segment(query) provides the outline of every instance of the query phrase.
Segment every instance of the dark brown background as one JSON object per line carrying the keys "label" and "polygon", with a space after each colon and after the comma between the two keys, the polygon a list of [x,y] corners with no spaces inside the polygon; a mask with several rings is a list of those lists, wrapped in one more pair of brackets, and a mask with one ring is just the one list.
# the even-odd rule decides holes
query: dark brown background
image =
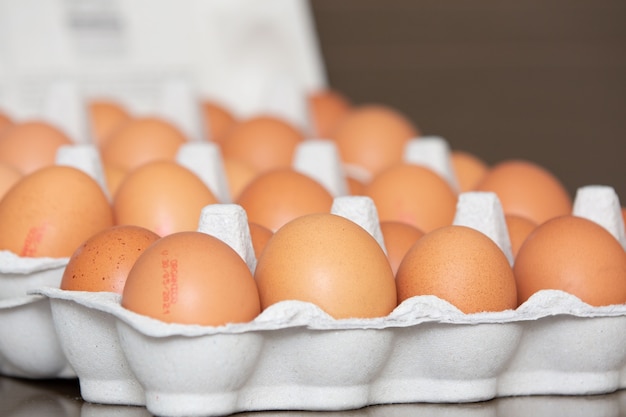
{"label": "dark brown background", "polygon": [[626,165],[624,161],[626,144],[626,2],[617,0],[526,0],[522,1],[504,0],[310,0],[331,86],[343,92],[355,103],[377,102],[391,105],[408,115],[424,133],[445,137],[452,147],[471,151],[489,163],[512,157],[526,158],[542,164],[560,178],[573,195],[578,186],[598,184],[613,186],[621,197],[622,205],[626,205]]}

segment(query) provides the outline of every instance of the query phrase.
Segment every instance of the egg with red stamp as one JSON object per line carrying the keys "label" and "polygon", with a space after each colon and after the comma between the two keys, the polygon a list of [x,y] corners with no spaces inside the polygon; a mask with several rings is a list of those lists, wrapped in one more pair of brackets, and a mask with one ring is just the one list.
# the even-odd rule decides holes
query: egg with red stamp
{"label": "egg with red stamp", "polygon": [[92,235],[113,225],[113,212],[108,198],[101,186],[90,176],[79,169],[67,166],[51,165],[24,176],[10,188],[0,202],[0,246],[0,250],[9,250],[22,257],[69,257],[79,245]]}
{"label": "egg with red stamp", "polygon": [[188,231],[171,234],[160,239],[143,251],[135,262],[128,275],[122,295],[121,306],[129,310],[168,323],[191,324],[209,326],[219,326],[252,321],[260,312],[259,293],[253,276],[244,260],[228,245],[216,237],[198,231]]}

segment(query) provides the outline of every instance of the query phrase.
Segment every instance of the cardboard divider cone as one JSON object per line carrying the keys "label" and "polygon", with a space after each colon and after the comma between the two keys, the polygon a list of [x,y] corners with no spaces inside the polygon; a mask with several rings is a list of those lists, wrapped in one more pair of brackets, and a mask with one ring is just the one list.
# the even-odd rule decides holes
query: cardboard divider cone
{"label": "cardboard divider cone", "polygon": [[192,142],[184,143],[179,149],[176,156],[176,161],[192,171],[206,184],[220,202],[225,203],[231,202],[231,198],[225,173],[223,161],[219,148],[215,143],[204,141],[200,142]]}
{"label": "cardboard divider cone", "polygon": [[447,141],[443,138],[439,136],[424,136],[418,138],[409,140],[404,150],[404,161],[418,165],[426,166],[434,171],[447,180],[450,185],[457,192],[459,188],[452,164],[450,154],[450,147]]}
{"label": "cardboard divider cone", "polygon": [[55,82],[51,84],[44,99],[41,114],[42,119],[61,129],[73,142],[78,144],[93,143],[91,125],[85,98],[77,83],[66,80]]}
{"label": "cardboard divider cone", "polygon": [[175,126],[192,142],[199,142],[208,140],[209,127],[207,126],[208,122],[201,116],[200,100],[198,95],[192,85],[187,80],[174,78],[164,82],[157,100],[155,114],[163,118],[171,123]]}
{"label": "cardboard divider cone", "polygon": [[342,162],[337,147],[333,142],[326,140],[308,139],[299,144],[296,149],[292,165],[294,169],[316,180],[321,184],[335,197],[344,196],[348,194],[348,186]]}

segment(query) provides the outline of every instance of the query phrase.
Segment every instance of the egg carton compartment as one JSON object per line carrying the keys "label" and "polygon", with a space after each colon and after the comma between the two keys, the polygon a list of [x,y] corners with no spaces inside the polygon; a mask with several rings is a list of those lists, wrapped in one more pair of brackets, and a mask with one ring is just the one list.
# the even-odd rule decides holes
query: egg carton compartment
{"label": "egg carton compartment", "polygon": [[[266,309],[251,322],[216,327],[165,323],[122,308],[120,294],[64,291],[50,286],[30,291],[50,299],[54,324],[66,356],[76,370],[84,399],[98,403],[144,405],[150,413],[161,416],[218,416],[244,411],[277,410],[349,410],[377,404],[400,403],[464,403],[524,395],[584,395],[610,393],[626,387],[626,333],[626,304],[594,308],[572,295],[558,290],[541,290],[515,310],[466,314],[436,296],[418,296],[403,301],[389,316],[372,319],[334,319],[312,303],[285,300]],[[462,193],[455,223],[475,226],[506,249],[507,235],[502,232],[502,211],[491,193]],[[208,206],[198,230],[231,239],[227,242],[251,265],[251,250],[246,233],[232,233],[244,224],[246,215],[234,204]],[[337,197],[332,212],[348,217],[377,237],[375,211],[366,197]],[[580,191],[578,208],[615,198],[609,188],[595,186]],[[615,204],[604,204],[607,213],[615,209]]]}
{"label": "egg carton compartment", "polygon": [[0,300],[0,372],[4,375],[25,378],[75,378],[76,375],[64,354],[55,329],[50,309],[50,301],[45,297],[37,295],[25,295],[21,297],[16,297]]}
{"label": "egg carton compartment", "polygon": [[105,293],[81,293],[49,288],[36,291],[50,298],[57,330],[81,382],[81,392],[86,400],[108,404],[144,404],[151,413],[164,416],[225,415],[242,411],[275,410],[348,410],[375,404],[428,402],[453,403],[482,401],[498,397],[539,394],[582,395],[609,393],[625,387],[625,345],[626,306],[592,307],[561,291],[545,290],[536,294],[517,310],[492,313],[464,314],[448,303],[433,296],[414,297],[403,302],[387,318],[335,320],[313,304],[296,301],[285,301],[268,308],[252,322],[215,327],[169,324],[128,311],[120,306],[120,295]]}
{"label": "egg carton compartment", "polygon": [[20,257],[8,251],[0,251],[0,374],[28,378],[68,378],[76,377],[62,351],[54,326],[51,314],[49,300],[45,297],[34,295],[27,295],[27,291],[44,286],[58,286],[68,258],[32,258]]}

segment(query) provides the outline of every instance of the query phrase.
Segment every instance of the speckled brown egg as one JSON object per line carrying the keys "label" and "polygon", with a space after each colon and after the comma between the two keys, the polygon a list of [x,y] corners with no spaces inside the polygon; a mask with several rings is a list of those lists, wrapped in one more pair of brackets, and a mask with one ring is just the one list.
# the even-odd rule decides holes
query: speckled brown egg
{"label": "speckled brown egg", "polygon": [[473,313],[487,311],[500,311],[517,308],[517,295],[515,278],[511,266],[501,249],[486,235],[472,228],[458,225],[450,225],[433,231],[422,236],[408,251],[399,267],[396,277],[399,303],[411,297],[421,295],[433,295],[447,301],[465,313]]}
{"label": "speckled brown egg", "polygon": [[384,252],[376,240],[364,229],[355,223],[343,217],[327,213],[302,216],[288,223],[278,230],[268,242],[258,261],[255,274],[263,309],[284,300],[298,300],[313,303],[335,318],[363,318],[387,316],[396,306],[396,291],[393,273]]}
{"label": "speckled brown egg", "polygon": [[528,236],[518,252],[515,262],[514,269],[518,290],[518,300],[520,304],[524,302],[532,295],[541,289],[556,289],[570,293],[591,305],[597,306],[626,303],[626,253],[616,238],[604,228],[591,220],[571,215],[564,215],[549,220],[540,225]]}
{"label": "speckled brown egg", "polygon": [[159,239],[158,235],[147,229],[138,226],[128,225],[110,227],[98,233],[89,238],[77,248],[70,258],[65,268],[60,285],[60,289],[74,291],[90,291],[97,292],[102,291],[122,293],[128,273],[139,256],[147,247]]}

